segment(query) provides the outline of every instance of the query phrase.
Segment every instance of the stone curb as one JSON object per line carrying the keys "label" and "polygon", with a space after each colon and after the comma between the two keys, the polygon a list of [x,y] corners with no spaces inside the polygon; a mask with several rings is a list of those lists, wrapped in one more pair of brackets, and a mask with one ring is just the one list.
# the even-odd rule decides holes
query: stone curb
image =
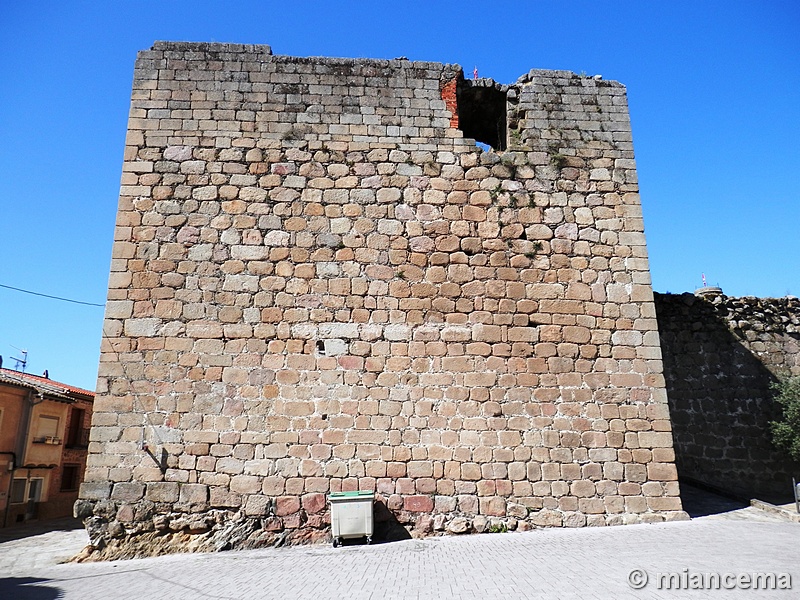
{"label": "stone curb", "polygon": [[791,522],[800,523],[800,514],[785,509],[767,502],[756,499],[751,499],[750,504],[753,507],[778,516],[783,519]]}

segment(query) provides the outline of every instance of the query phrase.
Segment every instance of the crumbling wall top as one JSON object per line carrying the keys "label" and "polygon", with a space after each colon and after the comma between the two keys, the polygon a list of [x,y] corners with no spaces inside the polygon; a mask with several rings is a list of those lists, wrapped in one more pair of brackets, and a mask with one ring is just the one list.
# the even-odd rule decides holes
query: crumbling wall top
{"label": "crumbling wall top", "polygon": [[517,84],[536,83],[544,79],[550,84],[556,83],[562,85],[575,82],[573,80],[579,79],[581,84],[585,87],[610,87],[625,88],[625,85],[617,81],[609,80],[604,80],[601,75],[596,75],[590,76],[582,74],[578,74],[571,71],[563,70],[531,69],[517,79]]}
{"label": "crumbling wall top", "polygon": [[271,55],[272,51],[270,45],[252,44],[220,43],[212,42],[182,42],[156,41],[150,50],[159,51],[184,51],[207,52],[246,53],[259,53]]}

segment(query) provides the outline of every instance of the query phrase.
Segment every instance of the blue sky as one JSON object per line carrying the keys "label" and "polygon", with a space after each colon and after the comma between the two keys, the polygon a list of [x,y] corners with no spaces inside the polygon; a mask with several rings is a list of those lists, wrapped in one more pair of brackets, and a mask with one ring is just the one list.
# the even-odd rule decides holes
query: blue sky
{"label": "blue sky", "polygon": [[[210,2],[206,1],[50,2],[0,0],[0,284],[100,304],[104,303],[135,52],[159,40],[267,43],[276,54],[387,58],[397,57],[455,63],[507,84],[532,68],[565,69],[620,81],[627,85],[654,290],[678,293],[699,288],[702,274],[730,295],[781,296],[800,293],[797,264],[800,253],[798,180],[800,151],[800,3],[793,0],[686,2],[599,1],[457,2]],[[0,353],[11,368],[19,348],[28,350],[28,371],[94,389],[103,308],[60,302],[0,288]]]}

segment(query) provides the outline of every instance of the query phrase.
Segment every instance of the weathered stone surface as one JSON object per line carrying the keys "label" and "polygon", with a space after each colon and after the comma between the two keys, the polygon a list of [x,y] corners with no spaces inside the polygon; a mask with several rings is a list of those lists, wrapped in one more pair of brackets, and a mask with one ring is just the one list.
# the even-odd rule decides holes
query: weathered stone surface
{"label": "weathered stone surface", "polygon": [[469,520],[463,517],[457,517],[448,523],[446,527],[446,531],[453,534],[459,534],[468,532],[470,528],[470,524]]}
{"label": "weathered stone surface", "polygon": [[413,512],[421,512],[428,513],[432,511],[434,504],[432,498],[428,496],[409,496],[404,499],[404,509]]}
{"label": "weathered stone surface", "polygon": [[506,509],[506,513],[509,517],[513,517],[519,519],[523,519],[527,517],[528,513],[528,508],[523,505],[514,503],[509,503]]}
{"label": "weathered stone surface", "polygon": [[[183,543],[221,549],[287,536],[308,540],[327,527],[326,493],[341,491],[375,490],[398,521],[418,533],[469,531],[471,517],[499,519],[505,527],[613,523],[628,513],[662,519],[678,509],[669,423],[638,197],[624,86],[561,72],[533,70],[509,87],[493,84],[505,121],[474,129],[469,122],[472,83],[457,66],[416,62],[277,57],[249,46],[160,43],[138,60],[161,67],[136,69],[112,266],[95,420],[84,500],[93,503],[94,530],[114,541],[121,528],[108,526],[121,506],[135,505],[132,523],[150,523],[170,549]],[[214,514],[213,541],[205,545],[179,536],[189,529],[183,514]],[[494,150],[483,151],[464,134],[490,137]],[[475,119],[490,119],[477,105]]]}
{"label": "weathered stone surface", "polygon": [[134,502],[140,499],[144,496],[145,486],[142,482],[122,482],[114,484],[111,494],[111,499],[124,502]]}
{"label": "weathered stone surface", "polygon": [[150,482],[146,488],[146,499],[154,502],[173,503],[179,501],[179,484],[172,482]]}
{"label": "weathered stone surface", "polygon": [[84,482],[80,487],[80,497],[84,500],[103,500],[109,498],[111,493],[112,486],[111,482],[99,481],[93,482]]}
{"label": "weathered stone surface", "polygon": [[193,484],[185,483],[180,486],[179,499],[181,503],[204,503],[208,501],[209,494],[208,491],[208,486],[203,484]]}
{"label": "weathered stone surface", "polygon": [[293,496],[283,496],[278,498],[277,497],[276,512],[277,516],[284,516],[296,513],[301,508],[300,499]]}
{"label": "weathered stone surface", "polygon": [[305,494],[301,499],[302,506],[305,511],[310,514],[322,512],[327,508],[327,501],[325,495],[320,493]]}
{"label": "weathered stone surface", "polygon": [[790,490],[791,478],[800,472],[800,467],[778,451],[771,442],[769,424],[778,414],[770,387],[776,376],[800,375],[800,345],[796,339],[800,327],[800,301],[793,297],[769,299],[728,297],[712,291],[704,295],[702,287],[696,295],[655,294],[655,301],[671,417],[652,408],[649,415],[661,428],[670,427],[674,436],[676,463],[682,476],[706,482],[742,496],[779,499]]}

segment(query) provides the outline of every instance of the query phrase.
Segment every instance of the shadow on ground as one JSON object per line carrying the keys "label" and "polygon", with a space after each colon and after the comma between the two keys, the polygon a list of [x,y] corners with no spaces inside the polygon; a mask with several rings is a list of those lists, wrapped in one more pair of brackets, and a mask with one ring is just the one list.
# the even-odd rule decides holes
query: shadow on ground
{"label": "shadow on ground", "polygon": [[[372,539],[372,544],[380,544],[401,541],[413,538],[408,531],[403,525],[399,523],[395,517],[382,501],[376,501],[373,510],[374,529]],[[361,545],[366,543],[366,538],[341,539],[341,545],[346,546]]]}
{"label": "shadow on ground", "polygon": [[80,520],[70,517],[43,521],[30,522],[26,524],[4,528],[0,528],[0,543],[10,541],[17,540],[54,531],[69,531],[83,528],[83,524]]}
{"label": "shadow on ground", "polygon": [[52,600],[63,597],[61,590],[51,587],[47,587],[37,584],[50,582],[46,579],[29,577],[11,578],[0,578],[0,598],[12,600]]}
{"label": "shadow on ground", "polygon": [[400,524],[392,513],[382,501],[375,502],[374,511],[375,529],[373,539],[375,543],[386,543],[406,540],[412,537],[405,527]]}
{"label": "shadow on ground", "polygon": [[681,481],[680,485],[681,499],[684,509],[692,518],[724,513],[745,508],[750,504],[735,499],[717,494]]}

